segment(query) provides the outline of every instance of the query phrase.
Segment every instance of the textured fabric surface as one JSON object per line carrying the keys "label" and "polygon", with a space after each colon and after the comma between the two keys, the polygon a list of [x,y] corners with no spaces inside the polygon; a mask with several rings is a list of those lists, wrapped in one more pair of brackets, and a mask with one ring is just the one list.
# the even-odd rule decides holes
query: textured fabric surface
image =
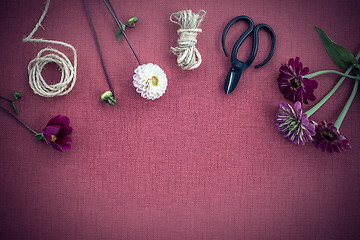
{"label": "textured fabric surface", "polygon": [[[113,4],[121,20],[125,21],[134,15],[140,19],[135,28],[125,31],[143,63],[152,62],[162,67],[167,75],[169,84],[165,95],[154,101],[141,98],[132,85],[132,74],[138,63],[123,38],[118,44],[115,35],[116,25],[101,0],[89,0],[89,5],[118,102],[114,108],[100,101],[100,95],[108,89],[83,1],[77,0],[52,1],[42,27],[33,37],[68,42],[76,48],[78,56],[78,75],[75,87],[68,95],[55,98],[44,98],[34,94],[28,84],[27,65],[46,44],[23,43],[21,39],[30,32],[39,18],[45,4],[45,0],[2,0],[0,4],[0,67],[0,95],[9,97],[16,89],[24,95],[17,103],[20,112],[19,117],[36,130],[41,131],[51,117],[60,114],[68,116],[74,129],[72,149],[63,153],[55,151],[44,143],[36,141],[31,133],[3,111],[0,112],[0,239],[7,239],[271,239],[360,239],[360,173],[360,140],[359,136],[360,96],[357,95],[340,131],[349,138],[353,149],[349,152],[338,154],[322,153],[311,144],[296,146],[281,136],[276,127],[275,119],[278,103],[285,101],[278,88],[276,79],[280,65],[297,56],[311,72],[327,69],[339,70],[329,58],[314,27],[318,26],[325,30],[333,40],[347,48],[356,55],[360,48],[360,35],[358,17],[359,1],[309,0],[300,1],[268,0],[197,1],[135,0],[127,1],[113,0]],[[250,68],[245,71],[235,91],[229,95],[224,94],[224,80],[230,68],[230,58],[226,58],[221,48],[221,31],[231,19],[240,15],[249,15],[256,23],[266,23],[272,26],[277,36],[277,49],[271,61],[259,69]],[[197,46],[203,61],[199,68],[193,71],[185,71],[178,67],[170,46],[176,46],[178,25],[169,22],[170,13],[190,9],[195,12],[204,9],[208,13],[201,25],[203,32],[197,36]],[[346,80],[339,90],[311,119],[318,121],[335,121],[352,90],[354,80]],[[320,100],[340,78],[333,75],[316,77],[320,87],[314,92]],[[270,49],[269,36],[261,31],[259,53],[253,64],[261,63]],[[247,25],[241,22],[230,29],[226,44],[229,50]],[[47,83],[57,83],[61,76],[55,65],[49,64],[43,73]],[[246,59],[250,52],[250,39],[240,48],[239,59]],[[312,102],[303,108],[309,110],[316,103]],[[71,57],[69,49],[58,48]],[[1,105],[11,108],[7,102],[1,100]]]}

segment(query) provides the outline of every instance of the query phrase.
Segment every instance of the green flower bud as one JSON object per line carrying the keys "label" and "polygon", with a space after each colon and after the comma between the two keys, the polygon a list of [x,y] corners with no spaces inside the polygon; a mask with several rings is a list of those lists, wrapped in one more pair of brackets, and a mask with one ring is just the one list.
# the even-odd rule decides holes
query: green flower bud
{"label": "green flower bud", "polygon": [[139,19],[135,16],[134,16],[128,20],[128,24],[131,25],[136,24],[134,23],[138,22]]}
{"label": "green flower bud", "polygon": [[16,91],[15,90],[14,95],[15,99],[18,99],[22,97],[20,96],[22,96],[20,92]]}
{"label": "green flower bud", "polygon": [[101,95],[101,100],[107,102],[111,105],[115,105],[116,101],[111,91],[107,91]]}
{"label": "green flower bud", "polygon": [[113,96],[113,95],[111,91],[107,91],[105,92],[101,95],[101,99],[104,101],[105,101],[109,100],[107,99]]}

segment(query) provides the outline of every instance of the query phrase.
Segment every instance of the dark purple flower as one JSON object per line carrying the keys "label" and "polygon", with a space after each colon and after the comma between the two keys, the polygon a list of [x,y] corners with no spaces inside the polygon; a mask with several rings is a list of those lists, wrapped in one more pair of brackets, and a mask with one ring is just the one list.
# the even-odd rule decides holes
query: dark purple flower
{"label": "dark purple flower", "polygon": [[308,67],[303,68],[303,66],[300,61],[299,57],[289,59],[288,64],[284,64],[280,67],[280,71],[279,75],[277,79],[279,85],[279,89],[286,99],[293,101],[294,103],[298,101],[307,104],[308,100],[313,101],[317,99],[313,93],[318,86],[317,81],[303,77],[310,72]]}
{"label": "dark purple flower", "polygon": [[313,141],[312,135],[313,137],[315,134],[315,125],[311,123],[308,118],[307,114],[303,113],[301,107],[301,102],[295,102],[294,109],[288,104],[283,102],[279,104],[279,109],[276,115],[276,122],[278,129],[284,137],[288,139],[295,144],[300,144],[304,145],[306,142]]}
{"label": "dark purple flower", "polygon": [[71,149],[71,145],[68,143],[73,141],[72,140],[69,136],[72,132],[72,128],[73,127],[69,126],[70,120],[67,116],[58,115],[52,118],[51,118],[43,131],[43,134],[45,141],[55,149],[62,152],[64,148],[65,149],[67,150]]}
{"label": "dark purple flower", "polygon": [[336,127],[333,122],[327,123],[323,121],[318,125],[316,127],[316,131],[315,129],[316,134],[314,138],[314,143],[316,147],[325,152],[338,153],[342,151],[348,151],[352,148],[349,144],[349,139],[339,133]]}

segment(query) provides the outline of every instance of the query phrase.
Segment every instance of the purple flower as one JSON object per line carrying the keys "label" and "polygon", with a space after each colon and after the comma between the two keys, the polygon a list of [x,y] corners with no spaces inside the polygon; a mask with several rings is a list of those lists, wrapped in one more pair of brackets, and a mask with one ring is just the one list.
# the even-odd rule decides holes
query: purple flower
{"label": "purple flower", "polygon": [[342,151],[348,151],[352,148],[349,144],[349,139],[339,133],[336,127],[333,122],[327,123],[323,121],[318,125],[316,127],[316,131],[315,129],[316,134],[314,138],[314,143],[316,147],[325,152],[338,153]]}
{"label": "purple flower", "polygon": [[58,115],[50,119],[44,130],[43,128],[43,136],[47,143],[55,149],[62,152],[64,148],[65,149],[67,150],[71,149],[71,145],[68,143],[73,141],[72,140],[69,136],[72,132],[72,128],[73,127],[69,126],[70,120],[67,116]]}
{"label": "purple flower", "polygon": [[294,103],[298,101],[307,105],[308,101],[313,101],[317,99],[313,93],[318,86],[317,81],[303,77],[310,72],[308,67],[303,68],[303,66],[300,61],[299,57],[289,59],[288,64],[285,64],[280,67],[280,71],[279,75],[277,79],[281,93],[284,95],[284,98],[293,101]]}
{"label": "purple flower", "polygon": [[301,104],[300,102],[295,102],[294,109],[288,104],[283,102],[279,104],[279,109],[276,115],[276,122],[278,129],[284,137],[288,139],[295,144],[300,144],[304,145],[306,142],[313,141],[312,135],[313,137],[315,134],[315,125],[311,123],[308,118],[307,114],[302,113]]}

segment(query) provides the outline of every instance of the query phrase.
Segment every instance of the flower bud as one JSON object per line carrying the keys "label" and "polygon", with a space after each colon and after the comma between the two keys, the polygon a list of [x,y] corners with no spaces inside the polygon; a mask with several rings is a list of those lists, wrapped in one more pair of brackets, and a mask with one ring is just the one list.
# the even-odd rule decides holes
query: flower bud
{"label": "flower bud", "polygon": [[15,90],[14,95],[15,99],[18,99],[22,97],[20,96],[22,96],[20,92],[16,91]]}
{"label": "flower bud", "polygon": [[134,16],[128,20],[128,24],[131,25],[136,24],[134,23],[138,22],[139,19],[135,16]]}
{"label": "flower bud", "polygon": [[107,91],[101,95],[101,100],[107,102],[111,105],[115,105],[116,101],[114,97],[113,98],[113,93],[111,91]]}

